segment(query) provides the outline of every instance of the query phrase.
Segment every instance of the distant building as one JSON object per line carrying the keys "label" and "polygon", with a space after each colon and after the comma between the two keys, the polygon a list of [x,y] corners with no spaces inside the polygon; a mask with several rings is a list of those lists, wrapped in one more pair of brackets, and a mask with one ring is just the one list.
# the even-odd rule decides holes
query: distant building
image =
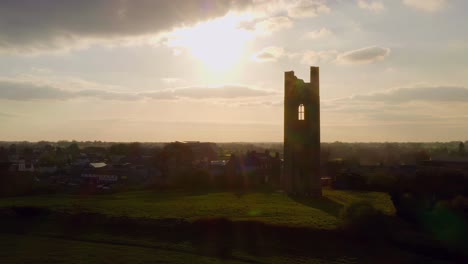
{"label": "distant building", "polygon": [[267,149],[264,153],[260,153],[253,151],[248,152],[244,160],[243,165],[243,171],[246,173],[250,173],[256,177],[256,179],[248,179],[254,184],[269,184],[276,185],[278,184],[281,171],[281,161],[279,153],[275,153],[275,156],[271,156],[270,152]]}
{"label": "distant building", "polygon": [[468,157],[445,156],[437,156],[435,157],[431,157],[431,159],[426,161],[422,161],[422,165],[426,166],[435,167],[442,167],[456,169],[461,169],[467,171],[468,171]]}
{"label": "distant building", "polygon": [[57,172],[58,170],[57,166],[53,165],[49,166],[39,166],[37,169],[38,172],[42,174],[53,174]]}
{"label": "distant building", "polygon": [[33,164],[31,160],[21,159],[22,160],[18,160],[18,167],[17,171],[20,172],[34,172],[35,170],[34,164]]}
{"label": "distant building", "polygon": [[90,184],[110,184],[118,182],[129,184],[139,183],[143,183],[148,180],[149,174],[149,170],[142,166],[130,164],[131,163],[113,165],[102,162],[97,162],[95,163],[89,163],[87,167],[82,170],[80,175],[82,179],[86,182]]}
{"label": "distant building", "polygon": [[114,183],[118,181],[119,180],[119,176],[115,174],[115,172],[110,166],[105,163],[101,162],[97,163],[89,163],[88,167],[82,171],[81,176],[84,179],[89,183],[97,184],[108,183]]}
{"label": "distant building", "polygon": [[189,141],[185,141],[184,143],[192,150],[193,156],[195,162],[209,162],[218,158],[217,149],[217,145],[214,143],[209,142]]}
{"label": "distant building", "polygon": [[283,186],[288,193],[303,195],[321,196],[320,163],[320,108],[319,85],[319,67],[310,67],[310,83],[306,83],[302,80],[297,78],[293,71],[285,72],[285,88],[284,111],[284,169],[282,183]]}

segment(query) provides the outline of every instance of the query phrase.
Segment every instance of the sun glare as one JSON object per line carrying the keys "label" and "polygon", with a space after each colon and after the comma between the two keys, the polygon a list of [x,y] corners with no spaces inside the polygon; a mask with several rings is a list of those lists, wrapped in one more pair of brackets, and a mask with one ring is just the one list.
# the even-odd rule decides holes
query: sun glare
{"label": "sun glare", "polygon": [[239,27],[240,22],[246,20],[248,15],[229,14],[221,18],[197,24],[189,28],[180,28],[171,33],[169,38],[168,45],[177,49],[181,48],[187,50],[196,58],[203,62],[210,70],[217,71],[227,71],[232,68],[235,64],[239,62],[246,48],[247,44],[255,35],[251,32]]}

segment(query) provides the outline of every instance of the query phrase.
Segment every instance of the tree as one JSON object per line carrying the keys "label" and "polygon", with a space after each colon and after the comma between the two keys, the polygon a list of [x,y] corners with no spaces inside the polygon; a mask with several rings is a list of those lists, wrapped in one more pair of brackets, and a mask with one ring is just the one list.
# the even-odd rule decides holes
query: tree
{"label": "tree", "polygon": [[183,143],[179,142],[173,142],[175,143],[170,143],[164,146],[161,155],[162,166],[161,167],[163,175],[166,179],[175,178],[170,181],[175,180],[179,183],[183,180],[184,176],[192,169],[194,160],[194,156],[191,148],[187,145]]}
{"label": "tree", "polygon": [[8,152],[6,148],[2,147],[0,147],[0,162],[4,161],[8,161]]}
{"label": "tree", "polygon": [[137,157],[141,156],[143,152],[141,144],[137,142],[135,142],[127,145],[127,156],[132,157]]}
{"label": "tree", "polygon": [[120,143],[119,144],[115,144],[111,145],[109,149],[109,153],[112,155],[126,155],[127,153],[127,149],[128,149],[126,144]]}
{"label": "tree", "polygon": [[465,146],[463,142],[461,142],[460,141],[459,146],[458,152],[460,156],[465,156],[466,154],[465,150]]}
{"label": "tree", "polygon": [[80,151],[80,150],[77,143],[73,143],[71,144],[66,148],[67,152],[73,156],[75,156],[79,155]]}
{"label": "tree", "polygon": [[8,149],[8,153],[11,155],[17,154],[17,148],[16,144],[11,144]]}

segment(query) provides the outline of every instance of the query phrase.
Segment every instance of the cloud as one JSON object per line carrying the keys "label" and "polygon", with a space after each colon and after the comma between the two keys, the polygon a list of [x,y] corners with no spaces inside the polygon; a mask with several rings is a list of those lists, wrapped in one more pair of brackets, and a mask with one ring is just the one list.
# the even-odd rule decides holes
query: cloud
{"label": "cloud", "polygon": [[246,98],[266,96],[277,94],[272,91],[258,89],[245,86],[235,85],[223,85],[225,86],[213,87],[188,87],[180,88],[169,90],[165,90],[154,92],[150,92],[140,93],[141,96],[147,97],[155,99],[176,99],[180,98],[199,99],[210,99],[214,98],[227,99]]}
{"label": "cloud", "polygon": [[403,0],[403,3],[408,6],[427,12],[434,12],[438,11],[442,9],[446,6],[447,2],[447,0]]}
{"label": "cloud", "polygon": [[468,89],[463,87],[445,86],[437,86],[433,87],[423,87],[401,88],[393,89],[382,92],[371,93],[371,94],[356,95],[352,97],[353,100],[368,101],[391,103],[402,103],[418,101],[433,102],[455,102],[468,103]]}
{"label": "cloud", "polygon": [[298,18],[311,17],[315,17],[321,14],[325,14],[330,13],[330,8],[327,6],[325,1],[319,0],[299,0],[301,1],[297,1],[291,6],[287,8],[289,17]]}
{"label": "cloud", "polygon": [[2,112],[0,112],[0,118],[15,118],[19,117],[19,115],[13,114]]}
{"label": "cloud", "polygon": [[333,35],[334,33],[330,30],[326,28],[322,28],[319,30],[311,31],[306,33],[305,36],[305,38],[316,39],[328,37]]}
{"label": "cloud", "polygon": [[247,30],[256,31],[258,34],[267,35],[274,33],[274,32],[290,28],[293,26],[293,21],[289,17],[285,16],[276,16],[272,17],[250,21],[248,21],[241,23],[240,27]]}
{"label": "cloud", "polygon": [[365,9],[373,12],[378,13],[384,10],[385,8],[384,4],[382,2],[378,1],[363,0],[359,0],[358,2],[358,6],[362,9]]}
{"label": "cloud", "polygon": [[118,92],[109,91],[97,89],[86,89],[74,90],[61,88],[45,84],[36,83],[27,81],[4,80],[0,80],[0,99],[15,100],[19,100],[23,101],[30,100],[64,100],[82,97],[92,97],[107,100],[133,100],[141,98],[137,94]]}
{"label": "cloud", "polygon": [[43,0],[39,2],[30,0],[16,0],[14,1],[3,1],[0,10],[0,50],[12,52],[31,52],[67,49],[78,46],[86,46],[96,42],[108,40],[125,40],[126,38],[152,35],[168,31],[176,27],[187,26],[201,21],[223,16],[231,11],[241,10],[252,5],[252,1],[236,0],[227,1],[223,0],[160,0],[156,1],[150,0],[129,1],[123,0],[63,0],[59,1],[51,0]]}
{"label": "cloud", "polygon": [[341,64],[367,64],[372,63],[383,60],[390,54],[390,49],[376,46],[371,46],[373,47],[368,47],[360,49],[350,51],[342,53],[337,58],[337,62]]}
{"label": "cloud", "polygon": [[301,62],[302,64],[311,65],[315,65],[321,63],[328,63],[334,60],[338,54],[338,52],[334,50],[322,51],[318,51],[318,52],[310,50],[309,51],[305,51],[301,56]]}
{"label": "cloud", "polygon": [[285,55],[285,53],[284,48],[272,46],[263,49],[257,53],[253,56],[254,61],[261,62],[271,62],[276,61],[281,57]]}
{"label": "cloud", "polygon": [[390,53],[390,49],[386,48],[376,47],[374,46],[351,51],[343,52],[341,53],[335,50],[316,51],[312,50],[303,51],[303,52],[290,53],[287,55],[291,58],[300,58],[300,61],[302,64],[311,65],[322,63],[352,64],[366,64],[375,62],[380,61],[386,58]]}
{"label": "cloud", "polygon": [[171,77],[167,77],[165,78],[161,78],[161,80],[164,84],[168,85],[172,85],[179,84],[177,85],[183,84],[187,82],[186,80],[179,78]]}
{"label": "cloud", "polygon": [[218,98],[223,99],[249,98],[273,95],[277,94],[276,92],[239,85],[227,85],[216,87],[204,87],[200,86],[194,87],[186,87],[154,91],[138,92],[124,92],[93,88],[91,89],[71,89],[63,88],[56,84],[54,85],[22,80],[12,80],[0,79],[0,99],[21,101],[38,100],[67,100],[81,98],[93,98],[101,100],[118,100],[133,101],[146,99],[167,100],[175,100],[184,98],[197,100]]}
{"label": "cloud", "polygon": [[371,140],[388,141],[390,137],[400,140],[420,141],[424,139],[429,141],[438,140],[451,140],[464,136],[468,130],[468,116],[466,112],[468,105],[468,88],[448,86],[435,86],[400,88],[366,94],[357,94],[353,96],[331,100],[326,100],[321,102],[323,128],[334,127],[329,132],[341,137],[348,135],[342,134],[338,128],[349,128],[345,131],[354,135],[365,135],[365,140]]}

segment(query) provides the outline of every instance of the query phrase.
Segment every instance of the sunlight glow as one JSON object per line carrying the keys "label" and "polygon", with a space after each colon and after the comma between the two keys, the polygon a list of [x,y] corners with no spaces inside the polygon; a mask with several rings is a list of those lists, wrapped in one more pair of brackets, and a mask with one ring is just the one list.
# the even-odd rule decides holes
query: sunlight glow
{"label": "sunlight glow", "polygon": [[230,70],[235,64],[239,62],[247,46],[247,43],[254,38],[254,34],[247,30],[240,28],[239,25],[241,22],[249,19],[249,15],[245,14],[243,15],[231,13],[224,17],[201,23],[189,28],[181,28],[174,31],[169,35],[168,46],[178,49],[184,49],[190,52],[196,58],[203,62],[211,71],[220,72],[224,72]]}

